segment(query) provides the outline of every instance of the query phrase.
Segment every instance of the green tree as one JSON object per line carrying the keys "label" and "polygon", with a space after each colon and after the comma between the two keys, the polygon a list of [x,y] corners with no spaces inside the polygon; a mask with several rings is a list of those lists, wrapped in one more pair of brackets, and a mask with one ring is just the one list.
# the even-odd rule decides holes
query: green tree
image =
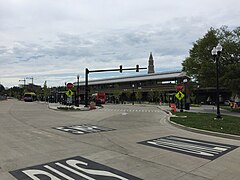
{"label": "green tree", "polygon": [[7,90],[6,91],[6,92],[9,96],[14,97],[20,99],[22,98],[20,97],[22,97],[24,93],[24,89],[19,87],[13,86],[15,87],[12,87]]}
{"label": "green tree", "polygon": [[[117,100],[115,99],[119,99],[121,94],[122,94],[122,92],[119,87],[120,86],[116,84],[113,91],[112,92],[115,98],[114,97],[115,101]],[[117,102],[115,102],[115,103],[116,103]]]}
{"label": "green tree", "polygon": [[218,40],[216,34],[217,31],[211,28],[204,37],[200,39],[195,43],[194,42],[193,47],[194,48],[190,49],[189,54],[190,56],[185,59],[182,64],[183,66],[183,71],[184,71],[194,79],[200,83],[201,83],[201,86],[213,86],[215,83],[215,65],[211,53],[212,48],[218,43]]}
{"label": "green tree", "polygon": [[154,92],[152,90],[148,92],[148,100],[151,102],[153,102],[154,96]]}
{"label": "green tree", "polygon": [[137,89],[136,94],[136,95],[137,102],[138,100],[140,104],[141,102],[142,97],[142,93],[141,89]]}
{"label": "green tree", "polygon": [[219,42],[223,47],[223,51],[219,60],[219,69],[220,85],[222,86],[229,87],[229,89],[232,89],[233,93],[239,93],[239,87],[235,83],[240,81],[239,71],[240,63],[240,27],[230,30],[225,26],[218,29],[211,28],[205,35],[194,43],[192,48],[189,52],[189,56],[182,63],[183,67],[183,71],[184,71],[196,81],[198,82],[201,87],[212,87],[216,85],[216,65],[212,56],[211,53],[212,48],[216,46]]}
{"label": "green tree", "polygon": [[46,100],[46,97],[49,96],[50,92],[50,88],[49,90],[47,86],[47,81],[45,81],[44,84],[43,88],[43,92],[45,100]]}
{"label": "green tree", "polygon": [[233,95],[240,95],[240,77],[239,79],[240,71],[240,63],[239,65],[235,64],[232,64],[228,66],[227,67],[226,71],[223,77],[224,83],[228,88],[232,90]]}
{"label": "green tree", "polygon": [[1,83],[0,86],[0,96],[2,93],[2,96],[5,92],[5,88]]}

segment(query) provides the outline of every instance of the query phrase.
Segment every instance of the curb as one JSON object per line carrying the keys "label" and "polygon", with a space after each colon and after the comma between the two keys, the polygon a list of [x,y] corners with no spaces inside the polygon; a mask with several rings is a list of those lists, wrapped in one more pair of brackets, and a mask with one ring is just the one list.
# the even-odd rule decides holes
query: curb
{"label": "curb", "polygon": [[49,106],[49,105],[48,103],[48,108],[51,110],[59,111],[59,109],[57,108],[53,108]]}
{"label": "curb", "polygon": [[169,117],[167,118],[167,122],[172,125],[178,128],[192,132],[197,133],[208,135],[219,137],[231,139],[236,140],[240,140],[240,136],[236,135],[227,134],[216,132],[204,130],[194,128],[185,126],[171,121],[170,119],[172,114],[173,113],[169,112]]}
{"label": "curb", "polygon": [[48,105],[47,105],[49,109],[56,111],[64,111],[68,112],[73,111],[90,111],[90,109],[88,108],[84,108],[71,110],[67,110],[56,108],[50,106],[48,102]]}

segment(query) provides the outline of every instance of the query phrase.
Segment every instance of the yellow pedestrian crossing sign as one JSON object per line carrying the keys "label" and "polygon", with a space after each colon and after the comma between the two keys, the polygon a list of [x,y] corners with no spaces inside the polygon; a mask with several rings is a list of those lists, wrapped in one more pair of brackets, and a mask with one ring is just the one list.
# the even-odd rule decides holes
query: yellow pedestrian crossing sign
{"label": "yellow pedestrian crossing sign", "polygon": [[183,99],[185,95],[180,91],[175,95],[178,100],[179,100]]}
{"label": "yellow pedestrian crossing sign", "polygon": [[69,89],[66,93],[67,96],[69,97],[73,96],[74,92]]}

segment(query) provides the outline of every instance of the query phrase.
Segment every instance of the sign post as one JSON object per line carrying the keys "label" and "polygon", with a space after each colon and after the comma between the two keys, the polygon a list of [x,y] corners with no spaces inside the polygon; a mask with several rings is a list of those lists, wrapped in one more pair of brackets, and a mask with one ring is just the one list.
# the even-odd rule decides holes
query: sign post
{"label": "sign post", "polygon": [[72,104],[72,97],[74,94],[74,92],[73,91],[69,89],[65,94],[67,95],[67,104],[70,105]]}
{"label": "sign post", "polygon": [[184,87],[184,84],[177,84],[176,86],[176,90],[179,91],[183,91]]}
{"label": "sign post", "polygon": [[178,92],[175,96],[180,102],[181,103],[181,107],[180,112],[183,112],[183,106],[182,99],[183,99],[185,95],[180,91],[178,91]]}
{"label": "sign post", "polygon": [[67,83],[67,89],[72,89],[73,88],[73,84],[71,83]]}

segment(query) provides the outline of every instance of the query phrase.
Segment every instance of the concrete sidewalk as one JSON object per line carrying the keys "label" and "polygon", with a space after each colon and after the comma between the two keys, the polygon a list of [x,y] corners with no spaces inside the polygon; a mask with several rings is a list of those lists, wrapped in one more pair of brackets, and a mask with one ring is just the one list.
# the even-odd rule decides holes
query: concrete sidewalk
{"label": "concrete sidewalk", "polygon": [[103,108],[99,106],[95,106],[95,108],[91,108],[90,105],[88,107],[84,107],[86,106],[82,104],[78,105],[80,106],[78,107],[74,105],[68,106],[70,105],[65,105],[58,103],[53,103],[43,102],[47,104],[48,104],[48,108],[54,110],[61,110],[58,108],[64,108],[62,109],[67,108],[72,108],[69,110],[73,109],[71,110],[87,111],[96,109],[100,109]]}
{"label": "concrete sidewalk", "polygon": [[79,107],[75,106],[71,105],[73,106],[69,106],[58,103],[48,103],[48,108],[54,110],[61,110],[58,108],[68,108],[66,107],[71,108],[73,108],[75,110],[86,111],[91,109],[88,107],[83,106],[85,105],[79,105]]}
{"label": "concrete sidewalk", "polygon": [[[216,114],[217,108],[216,106],[210,105],[202,105],[198,107],[190,107],[190,110],[183,110],[186,112],[192,112],[207,113],[211,113]],[[220,107],[220,112],[222,115],[226,115],[231,116],[240,117],[240,113],[228,111],[229,110],[221,109]],[[159,106],[160,109],[167,111],[171,111],[171,108],[168,106]],[[176,110],[179,111],[179,109]]]}

